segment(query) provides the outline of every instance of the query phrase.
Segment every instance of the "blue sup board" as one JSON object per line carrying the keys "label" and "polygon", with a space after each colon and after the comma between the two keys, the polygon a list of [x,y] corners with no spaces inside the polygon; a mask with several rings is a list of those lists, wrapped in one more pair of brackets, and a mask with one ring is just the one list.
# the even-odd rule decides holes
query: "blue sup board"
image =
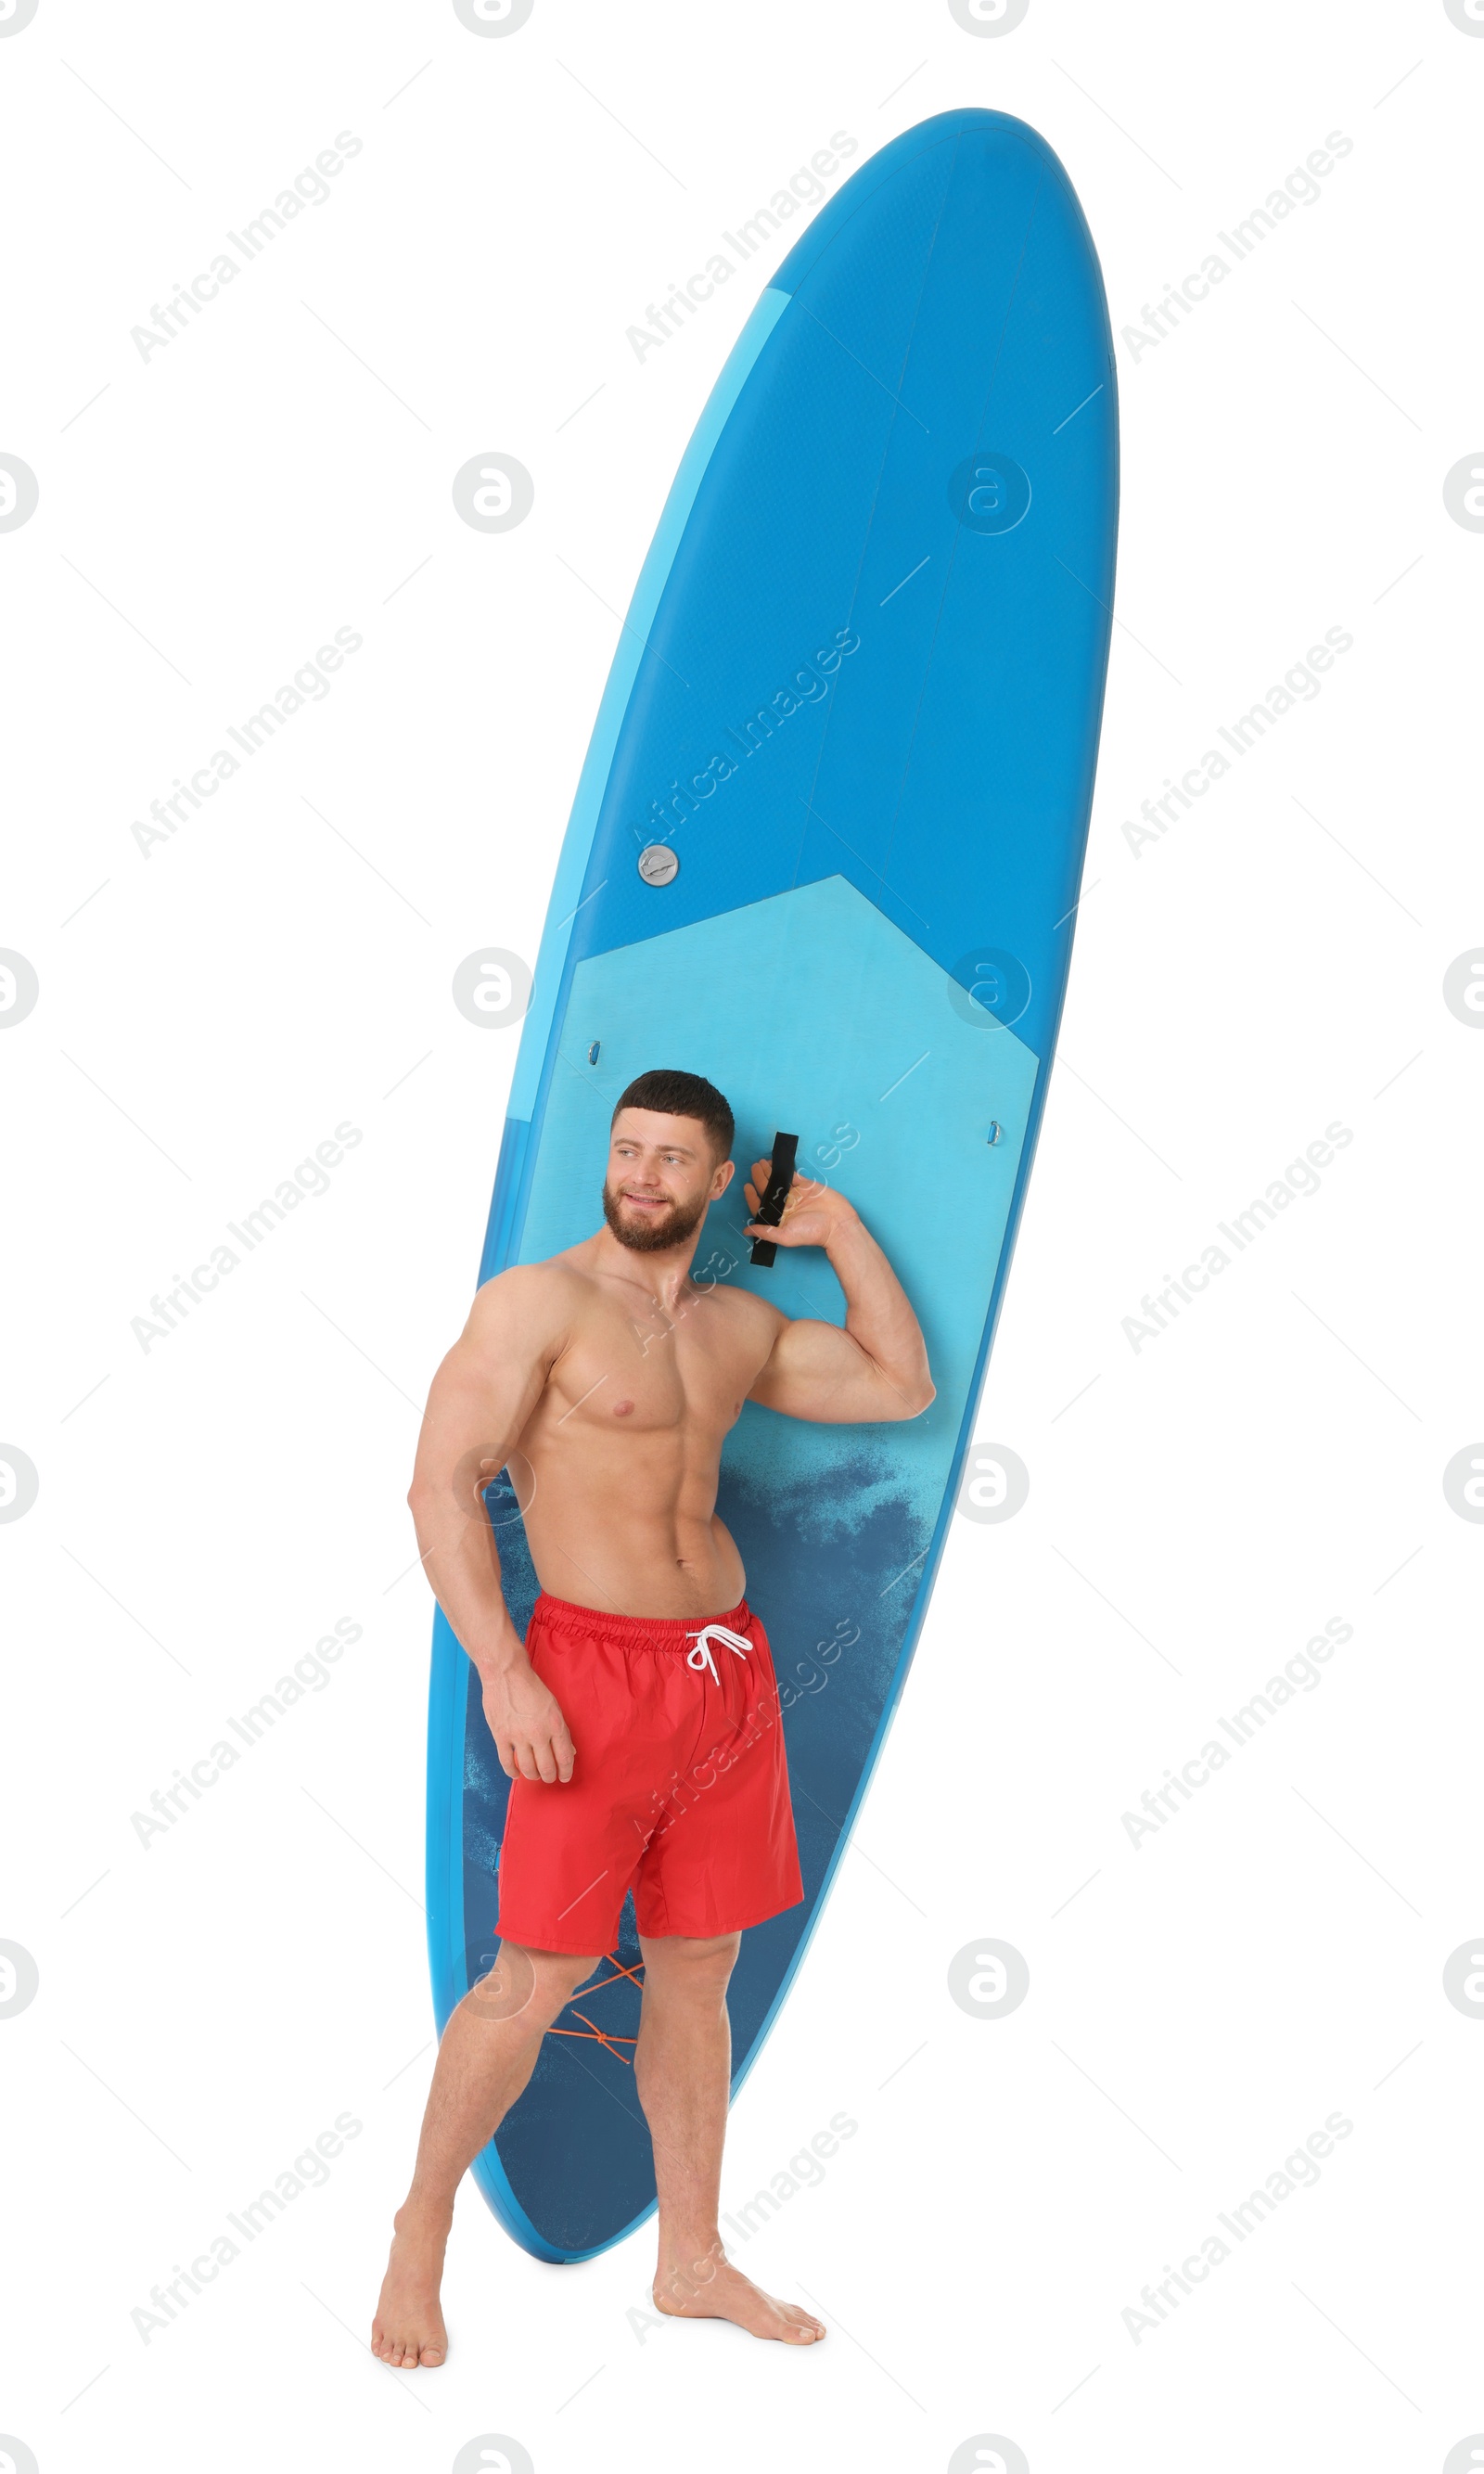
{"label": "blue sup board", "polygon": [[[756,1287],[788,1314],[843,1321],[843,1299],[822,1252],[782,1249],[770,1270],[751,1265],[741,1182],[784,1128],[799,1135],[798,1169],[839,1184],[886,1249],[922,1322],[937,1396],[909,1424],[806,1424],[749,1404],[725,1443],[718,1503],[774,1648],[805,1901],[745,1935],[729,1991],[736,2089],[756,2058],[809,1942],[906,1680],[960,1482],[1035,1143],[1067,976],[1094,775],[1111,617],[1117,500],[1116,388],[1104,284],[1083,212],[1056,155],[1027,125],[973,109],[928,119],[871,158],[815,217],[764,292],[715,386],[669,493],[616,652],[558,864],[500,1149],[480,1279],[569,1247],[597,1226],[613,1104],[638,1072],[673,1065],[709,1077],[735,1108],[739,1175],[703,1227],[695,1273]],[[617,1943],[545,2041],[533,2078],[473,2170],[495,2214],[530,2253],[553,2263],[592,2257],[639,2225],[655,2204],[651,2146],[632,2077],[643,1968],[629,1899]],[[429,1953],[438,2026],[491,1961],[508,1785],[484,1723],[477,1676],[440,1615],[431,1667],[427,1860]],[[507,1478],[487,1494],[514,1620],[523,1630],[538,1587]]]}

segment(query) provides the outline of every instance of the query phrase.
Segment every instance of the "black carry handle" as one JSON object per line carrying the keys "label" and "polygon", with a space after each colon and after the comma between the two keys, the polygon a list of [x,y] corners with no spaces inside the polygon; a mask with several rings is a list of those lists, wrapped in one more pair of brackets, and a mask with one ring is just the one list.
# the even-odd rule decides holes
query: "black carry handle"
{"label": "black carry handle", "polygon": [[[772,1151],[768,1181],[753,1220],[766,1225],[776,1226],[782,1219],[785,1203],[794,1177],[798,1135],[776,1131]],[[751,1264],[769,1268],[774,1263],[777,1249],[772,1241],[753,1239]]]}

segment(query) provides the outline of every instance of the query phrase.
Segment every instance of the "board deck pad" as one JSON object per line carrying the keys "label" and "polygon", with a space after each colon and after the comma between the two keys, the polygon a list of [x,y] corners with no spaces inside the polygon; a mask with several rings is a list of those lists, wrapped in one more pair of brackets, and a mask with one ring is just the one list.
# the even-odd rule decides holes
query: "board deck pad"
{"label": "board deck pad", "polygon": [[[597,1226],[613,1104],[638,1072],[679,1065],[718,1083],[736,1112],[738,1177],[704,1224],[694,1276],[755,1286],[787,1313],[843,1321],[843,1298],[821,1250],[780,1249],[771,1269],[751,1265],[741,1182],[782,1127],[798,1128],[798,1172],[839,1185],[886,1249],[921,1321],[937,1395],[923,1417],[897,1425],[814,1425],[748,1404],[723,1448],[719,1504],[774,1649],[805,1898],[746,1934],[729,1990],[736,2090],[756,2058],[815,1926],[907,1676],[962,1467],[1029,1173],[1063,998],[1093,782],[1110,626],[1117,502],[1115,378],[1102,277],[1079,205],[1051,149],[1021,122],[970,109],[921,123],[866,162],[805,230],[745,327],[688,449],[631,605],[569,823],[524,1027],[479,1276],[551,1255]],[[593,2256],[640,2223],[654,2205],[653,2153],[632,2077],[643,1968],[629,1898],[618,1942],[545,2040],[532,2080],[474,2169],[489,2204],[525,2248],[554,2262]],[[429,1701],[428,1923],[437,2024],[491,1964],[507,1785],[483,1719],[478,1678],[439,1615]],[[523,1633],[538,1584],[506,1478],[488,1494],[512,1615]],[[639,872],[639,854],[658,842],[680,861],[663,885]]]}

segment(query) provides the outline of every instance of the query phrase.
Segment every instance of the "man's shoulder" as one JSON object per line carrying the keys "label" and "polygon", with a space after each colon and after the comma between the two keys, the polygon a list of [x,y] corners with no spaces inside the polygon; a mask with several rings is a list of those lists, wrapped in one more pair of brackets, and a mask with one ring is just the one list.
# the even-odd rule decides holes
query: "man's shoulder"
{"label": "man's shoulder", "polygon": [[512,1318],[541,1322],[570,1315],[592,1289],[591,1277],[568,1255],[557,1255],[536,1263],[512,1265],[482,1283],[475,1293],[470,1319],[474,1330],[508,1324]]}
{"label": "man's shoulder", "polygon": [[569,1288],[575,1284],[591,1285],[591,1275],[576,1258],[576,1249],[539,1261],[509,1266],[481,1284],[476,1297],[499,1293],[504,1295],[534,1294],[548,1288]]}
{"label": "man's shoulder", "polygon": [[740,1327],[749,1326],[760,1331],[769,1330],[776,1333],[789,1320],[776,1306],[754,1291],[719,1279],[713,1284],[703,1280],[693,1283],[701,1295],[720,1307],[730,1321]]}

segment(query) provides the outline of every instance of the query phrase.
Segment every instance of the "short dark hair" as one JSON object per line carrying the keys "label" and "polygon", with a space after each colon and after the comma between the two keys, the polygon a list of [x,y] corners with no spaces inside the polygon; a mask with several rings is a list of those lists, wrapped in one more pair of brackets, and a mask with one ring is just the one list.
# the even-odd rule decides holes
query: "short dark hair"
{"label": "short dark hair", "polygon": [[708,1130],[718,1159],[729,1158],[735,1135],[734,1114],[724,1096],[705,1078],[678,1069],[653,1069],[638,1076],[621,1094],[613,1112],[614,1121],[623,1108],[634,1107],[698,1120]]}

